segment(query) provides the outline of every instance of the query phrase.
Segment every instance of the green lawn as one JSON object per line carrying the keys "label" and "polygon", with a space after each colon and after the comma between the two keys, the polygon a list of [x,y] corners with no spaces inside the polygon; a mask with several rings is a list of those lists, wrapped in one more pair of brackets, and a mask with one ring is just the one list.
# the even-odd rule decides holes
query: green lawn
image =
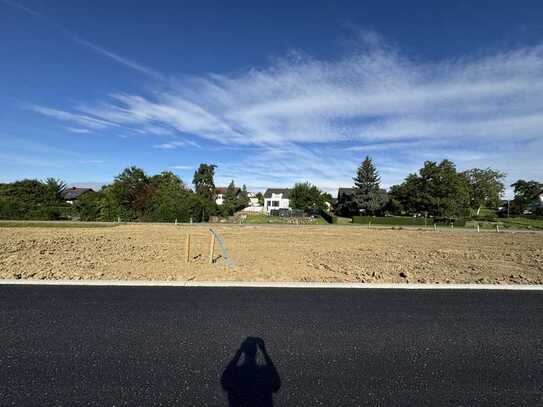
{"label": "green lawn", "polygon": [[[480,216],[497,216],[496,210],[495,209],[485,208],[481,208],[479,215]],[[475,213],[473,213],[473,216],[475,216]]]}
{"label": "green lawn", "polygon": [[114,227],[119,225],[114,223],[82,222],[79,223],[75,222],[49,221],[0,221],[0,227],[33,227],[56,228],[91,228],[110,227]]}
{"label": "green lawn", "polygon": [[352,224],[352,218],[346,217],[344,217],[336,216],[337,222],[337,224]]}
{"label": "green lawn", "polygon": [[534,219],[532,218],[517,217],[513,218],[504,218],[499,220],[505,225],[512,228],[533,229],[543,229],[543,218]]}
{"label": "green lawn", "polygon": [[[248,216],[244,223],[245,224],[293,224],[291,220],[289,223],[289,218],[285,218],[277,216],[273,216],[262,214],[258,215],[252,215]],[[320,225],[324,225],[328,223],[321,217],[317,217],[311,224]]]}
{"label": "green lawn", "polygon": [[470,221],[466,223],[466,228],[476,228],[478,224],[481,229],[496,229],[496,225],[503,229],[514,229],[543,230],[543,218],[535,219],[519,217],[514,218],[496,218],[496,221]]}

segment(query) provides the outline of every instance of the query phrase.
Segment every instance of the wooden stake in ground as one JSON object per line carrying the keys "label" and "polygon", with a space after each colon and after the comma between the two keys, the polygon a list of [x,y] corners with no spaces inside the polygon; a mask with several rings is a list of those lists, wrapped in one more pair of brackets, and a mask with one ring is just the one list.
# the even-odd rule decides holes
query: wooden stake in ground
{"label": "wooden stake in ground", "polygon": [[186,263],[189,263],[190,259],[190,234],[187,233],[186,238],[186,242],[185,253]]}
{"label": "wooden stake in ground", "polygon": [[435,231],[437,231],[437,227],[435,223],[433,224],[434,230]]}
{"label": "wooden stake in ground", "polygon": [[215,243],[215,236],[212,232],[211,234],[211,237],[209,255],[209,264],[212,264],[213,262],[213,258]]}

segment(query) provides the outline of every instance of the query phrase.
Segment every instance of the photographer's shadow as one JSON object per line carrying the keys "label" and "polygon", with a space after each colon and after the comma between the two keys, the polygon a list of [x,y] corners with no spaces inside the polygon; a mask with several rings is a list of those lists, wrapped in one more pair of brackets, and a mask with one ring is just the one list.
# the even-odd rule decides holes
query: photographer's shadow
{"label": "photographer's shadow", "polygon": [[[279,375],[273,363],[266,350],[264,341],[260,338],[248,337],[241,345],[234,356],[225,369],[221,378],[221,383],[223,388],[228,394],[229,407],[250,407],[254,406],[263,407],[269,407],[273,406],[273,394],[279,390],[281,383]],[[259,348],[264,358],[264,364],[257,364],[257,353]],[[242,365],[238,365],[242,355],[244,356]]]}

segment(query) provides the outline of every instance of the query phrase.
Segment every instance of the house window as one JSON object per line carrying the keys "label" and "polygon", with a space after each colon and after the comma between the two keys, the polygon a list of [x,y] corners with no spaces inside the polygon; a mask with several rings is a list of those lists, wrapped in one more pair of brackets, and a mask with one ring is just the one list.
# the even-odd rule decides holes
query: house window
{"label": "house window", "polygon": [[270,206],[275,207],[279,207],[279,201],[272,201],[271,203],[272,205]]}

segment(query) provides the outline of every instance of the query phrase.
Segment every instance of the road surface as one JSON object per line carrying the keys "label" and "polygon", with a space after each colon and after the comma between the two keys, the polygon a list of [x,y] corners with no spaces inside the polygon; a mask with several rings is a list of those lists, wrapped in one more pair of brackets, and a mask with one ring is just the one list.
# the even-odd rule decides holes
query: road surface
{"label": "road surface", "polygon": [[521,291],[329,289],[39,286],[0,286],[0,406],[59,405],[133,406],[138,405],[221,406],[256,405],[303,406],[543,406],[543,292]]}

